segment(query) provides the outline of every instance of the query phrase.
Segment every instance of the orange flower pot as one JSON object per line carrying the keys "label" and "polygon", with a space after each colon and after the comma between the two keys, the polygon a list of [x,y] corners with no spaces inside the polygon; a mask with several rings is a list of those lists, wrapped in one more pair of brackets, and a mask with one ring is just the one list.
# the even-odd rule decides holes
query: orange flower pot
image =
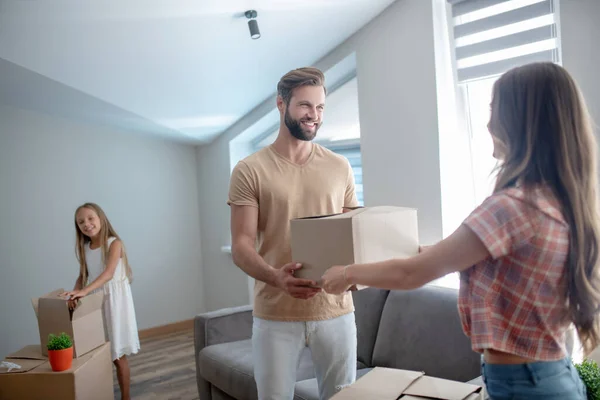
{"label": "orange flower pot", "polygon": [[61,350],[49,350],[48,353],[50,365],[52,370],[56,372],[64,371],[70,369],[72,365],[73,355],[73,347]]}

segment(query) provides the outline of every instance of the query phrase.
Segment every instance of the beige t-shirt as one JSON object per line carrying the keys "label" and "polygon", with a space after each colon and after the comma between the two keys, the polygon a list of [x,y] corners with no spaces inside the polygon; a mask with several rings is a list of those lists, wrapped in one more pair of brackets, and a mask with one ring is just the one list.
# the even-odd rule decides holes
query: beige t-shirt
{"label": "beige t-shirt", "polygon": [[[344,207],[355,207],[358,203],[356,198],[354,177],[348,159],[314,143],[308,159],[303,165],[295,164],[278,153],[271,145],[240,161],[233,170],[230,185],[228,204],[257,207],[259,211],[258,222],[257,251],[269,265],[277,269],[291,262],[290,219],[303,217],[341,213]],[[282,290],[257,280],[255,284],[255,293],[254,316],[265,319],[293,321],[305,321],[331,319],[354,311],[351,293],[332,295],[322,292],[307,300],[293,298]]]}

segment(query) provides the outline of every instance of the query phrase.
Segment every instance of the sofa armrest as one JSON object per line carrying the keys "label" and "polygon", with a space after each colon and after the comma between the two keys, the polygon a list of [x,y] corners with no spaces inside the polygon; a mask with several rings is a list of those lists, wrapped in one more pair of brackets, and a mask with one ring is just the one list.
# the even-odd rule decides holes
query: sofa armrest
{"label": "sofa armrest", "polygon": [[196,354],[203,348],[211,345],[236,341],[250,339],[252,335],[252,325],[253,321],[252,314],[252,305],[243,306],[223,309],[197,315],[194,320],[194,342]]}
{"label": "sofa armrest", "polygon": [[194,319],[194,356],[195,360],[198,391],[200,400],[212,400],[210,383],[203,378],[200,373],[199,356],[200,351],[207,346],[241,340],[250,339],[252,335],[252,326],[253,322],[252,311],[252,306],[245,306],[223,309],[197,315]]}

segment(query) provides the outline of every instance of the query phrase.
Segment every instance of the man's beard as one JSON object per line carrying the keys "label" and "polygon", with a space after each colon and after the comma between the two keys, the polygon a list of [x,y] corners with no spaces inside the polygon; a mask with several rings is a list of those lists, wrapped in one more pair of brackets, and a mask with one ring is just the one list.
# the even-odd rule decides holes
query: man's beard
{"label": "man's beard", "polygon": [[304,141],[312,141],[315,137],[321,125],[321,123],[315,125],[314,131],[305,131],[300,120],[294,120],[289,114],[287,110],[286,111],[284,117],[285,124],[292,136],[299,140]]}

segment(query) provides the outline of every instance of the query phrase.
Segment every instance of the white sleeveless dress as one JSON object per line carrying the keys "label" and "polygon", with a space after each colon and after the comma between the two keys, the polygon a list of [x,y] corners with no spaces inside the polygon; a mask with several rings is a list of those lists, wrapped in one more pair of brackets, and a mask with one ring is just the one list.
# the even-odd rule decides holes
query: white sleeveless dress
{"label": "white sleeveless dress", "polygon": [[[130,284],[122,260],[119,259],[113,278],[102,287],[93,292],[104,291],[104,301],[103,308],[107,338],[111,343],[112,360],[120,359],[124,355],[136,354],[140,348],[136,318]],[[93,282],[106,268],[102,261],[102,248],[91,249],[89,242],[85,247],[85,251],[89,277],[88,282]],[[112,236],[108,241],[108,247],[116,239]]]}

